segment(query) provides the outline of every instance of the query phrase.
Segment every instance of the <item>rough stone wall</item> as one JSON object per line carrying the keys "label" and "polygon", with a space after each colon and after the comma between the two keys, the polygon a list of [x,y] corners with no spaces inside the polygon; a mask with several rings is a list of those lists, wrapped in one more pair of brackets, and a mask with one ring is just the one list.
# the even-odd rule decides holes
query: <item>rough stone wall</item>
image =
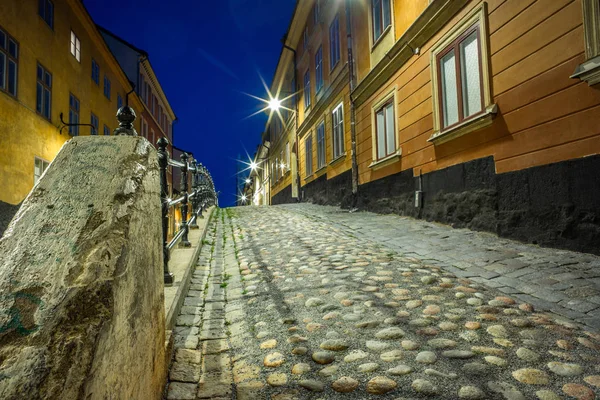
{"label": "rough stone wall", "polygon": [[[482,158],[422,175],[423,208],[414,207],[414,193],[419,187],[419,177],[413,177],[413,171],[405,171],[359,186],[357,208],[380,213],[394,213],[444,223],[456,227],[494,232],[502,236],[540,245],[600,254],[600,169],[600,155],[531,168],[511,173],[496,174],[493,157]],[[308,201],[319,204],[336,204],[349,207],[348,195],[351,190],[350,181],[337,182],[340,186],[337,192],[328,189],[336,183],[330,183],[323,178],[305,186]]]}
{"label": "rough stone wall", "polygon": [[21,205],[14,205],[0,201],[0,238],[8,226],[13,217],[16,213],[20,206]]}
{"label": "rough stone wall", "polygon": [[272,205],[294,203],[295,201],[292,196],[292,188],[291,184],[290,184],[272,197],[271,202]]}
{"label": "rough stone wall", "polygon": [[349,170],[333,178],[328,180],[325,174],[321,176],[309,183],[305,185],[301,188],[302,201],[322,205],[329,205],[348,206],[351,202],[351,171]]}
{"label": "rough stone wall", "polygon": [[39,183],[26,199],[0,241],[0,399],[160,399],[166,372],[164,350],[165,340],[159,187],[156,152],[145,138],[137,137],[76,137],[66,143]]}

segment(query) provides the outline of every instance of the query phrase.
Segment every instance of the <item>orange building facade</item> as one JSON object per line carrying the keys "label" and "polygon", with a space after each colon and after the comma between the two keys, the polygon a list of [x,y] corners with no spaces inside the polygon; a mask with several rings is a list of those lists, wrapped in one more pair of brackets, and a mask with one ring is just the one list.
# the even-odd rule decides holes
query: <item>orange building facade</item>
{"label": "orange building facade", "polygon": [[288,44],[297,50],[298,117],[300,200],[402,214],[480,230],[535,243],[598,253],[600,248],[600,94],[597,84],[600,80],[600,3],[592,0],[432,0],[299,1],[287,34]]}

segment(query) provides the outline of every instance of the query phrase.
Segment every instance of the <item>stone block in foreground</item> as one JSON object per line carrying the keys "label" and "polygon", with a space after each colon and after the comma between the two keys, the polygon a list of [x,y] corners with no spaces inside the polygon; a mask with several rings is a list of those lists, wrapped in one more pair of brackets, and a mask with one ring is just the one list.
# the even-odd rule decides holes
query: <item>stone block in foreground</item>
{"label": "stone block in foreground", "polygon": [[0,399],[160,399],[166,372],[164,349],[165,342],[159,186],[156,152],[145,138],[112,136],[108,137],[76,137],[65,144],[40,181],[25,200],[0,241]]}

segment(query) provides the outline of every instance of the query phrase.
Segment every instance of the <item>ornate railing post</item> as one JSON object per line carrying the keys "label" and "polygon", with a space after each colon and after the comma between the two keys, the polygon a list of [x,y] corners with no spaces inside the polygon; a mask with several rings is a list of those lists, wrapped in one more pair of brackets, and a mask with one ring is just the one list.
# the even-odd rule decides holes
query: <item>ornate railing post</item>
{"label": "ornate railing post", "polygon": [[[197,161],[193,157],[191,162],[192,172],[192,192],[194,195],[192,199],[192,213],[198,215],[198,207],[200,200],[199,195],[200,197],[198,182],[198,174]],[[197,217],[190,226],[191,229],[200,229],[196,221],[198,217]]]}
{"label": "ornate railing post", "polygon": [[166,138],[162,137],[157,141],[158,149],[158,157],[160,172],[161,202],[162,220],[163,260],[164,281],[165,285],[172,285],[174,281],[174,277],[172,273],[169,272],[168,264],[170,257],[170,251],[168,245],[168,231],[169,219],[168,215],[169,209],[169,191],[167,179],[167,171],[169,155],[167,149],[169,143]]}
{"label": "ornate railing post", "polygon": [[181,162],[184,164],[181,168],[181,183],[180,188],[183,199],[180,206],[182,222],[181,223],[181,229],[183,230],[183,234],[182,239],[180,245],[182,247],[191,247],[191,244],[188,239],[188,231],[189,231],[187,223],[188,211],[188,201],[189,197],[188,192],[188,154],[184,152],[181,155]]}

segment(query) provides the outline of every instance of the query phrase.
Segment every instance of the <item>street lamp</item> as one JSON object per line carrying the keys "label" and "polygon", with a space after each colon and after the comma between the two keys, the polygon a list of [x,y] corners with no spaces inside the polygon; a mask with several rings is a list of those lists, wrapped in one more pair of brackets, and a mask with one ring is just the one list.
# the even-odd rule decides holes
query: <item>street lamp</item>
{"label": "street lamp", "polygon": [[275,98],[274,98],[270,100],[268,104],[269,104],[269,108],[273,111],[278,111],[281,106],[281,102],[279,99]]}

